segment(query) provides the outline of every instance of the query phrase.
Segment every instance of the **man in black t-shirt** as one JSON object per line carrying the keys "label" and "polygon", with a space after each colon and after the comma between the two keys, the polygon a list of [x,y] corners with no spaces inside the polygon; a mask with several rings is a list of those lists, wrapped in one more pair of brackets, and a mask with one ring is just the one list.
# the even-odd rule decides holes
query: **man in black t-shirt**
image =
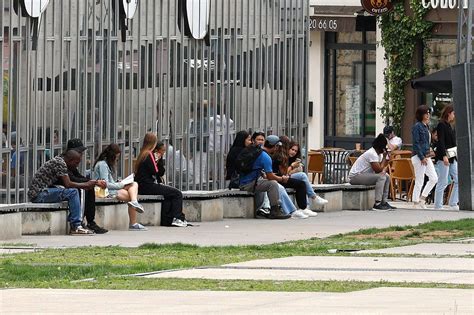
{"label": "man in black t-shirt", "polygon": [[[97,234],[103,234],[108,232],[108,230],[96,224],[95,219],[95,192],[93,188],[84,191],[84,215],[87,221],[86,227],[90,230],[94,231]],[[68,168],[68,174],[72,182],[84,183],[89,181],[89,179],[80,173],[77,167]],[[80,139],[74,138],[76,139],[70,139],[67,144],[66,152],[70,150],[74,150],[78,152],[82,155],[87,148],[85,147]],[[104,188],[106,187],[105,181],[99,179],[98,184]]]}

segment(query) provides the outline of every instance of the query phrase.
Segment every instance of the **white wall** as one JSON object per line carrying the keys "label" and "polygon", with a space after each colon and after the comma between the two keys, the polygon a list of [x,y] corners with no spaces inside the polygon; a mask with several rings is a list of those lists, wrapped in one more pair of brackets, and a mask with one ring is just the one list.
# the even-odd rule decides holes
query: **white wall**
{"label": "white wall", "polygon": [[385,84],[384,83],[384,70],[387,66],[387,62],[384,57],[385,51],[381,44],[379,44],[381,40],[381,31],[377,23],[377,36],[376,38],[377,42],[376,55],[376,136],[383,131],[384,125],[384,121],[381,115],[381,112],[379,108],[383,106],[384,101],[383,97],[384,97]]}
{"label": "white wall", "polygon": [[324,141],[324,39],[323,32],[312,31],[310,34],[311,45],[309,48],[309,77],[308,75],[309,83],[309,101],[313,101],[313,117],[308,117],[308,149],[317,149],[323,147]]}
{"label": "white wall", "polygon": [[325,6],[323,5],[330,6],[361,6],[361,1],[359,0],[310,0],[310,6]]}

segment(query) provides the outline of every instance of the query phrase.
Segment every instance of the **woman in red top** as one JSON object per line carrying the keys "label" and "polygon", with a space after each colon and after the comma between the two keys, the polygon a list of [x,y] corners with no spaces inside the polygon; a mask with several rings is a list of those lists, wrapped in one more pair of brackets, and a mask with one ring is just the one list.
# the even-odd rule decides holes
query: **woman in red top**
{"label": "woman in red top", "polygon": [[163,184],[161,177],[165,174],[165,170],[163,157],[166,151],[166,147],[164,143],[158,142],[157,137],[154,133],[146,133],[143,144],[135,165],[135,181],[138,182],[138,192],[142,195],[161,195],[165,198],[162,203],[161,216],[161,225],[166,226],[186,227],[187,223],[184,215],[182,211],[183,207],[183,197],[181,191],[175,188]]}

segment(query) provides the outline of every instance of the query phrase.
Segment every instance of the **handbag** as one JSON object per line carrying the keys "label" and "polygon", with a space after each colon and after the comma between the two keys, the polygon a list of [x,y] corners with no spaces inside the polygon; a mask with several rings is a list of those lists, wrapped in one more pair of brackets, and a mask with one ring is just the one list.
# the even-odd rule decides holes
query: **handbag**
{"label": "handbag", "polygon": [[446,155],[448,158],[452,158],[457,156],[457,147],[453,147],[446,150]]}
{"label": "handbag", "polygon": [[98,186],[95,186],[94,189],[96,198],[105,198],[109,196],[109,193],[108,188],[102,188]]}

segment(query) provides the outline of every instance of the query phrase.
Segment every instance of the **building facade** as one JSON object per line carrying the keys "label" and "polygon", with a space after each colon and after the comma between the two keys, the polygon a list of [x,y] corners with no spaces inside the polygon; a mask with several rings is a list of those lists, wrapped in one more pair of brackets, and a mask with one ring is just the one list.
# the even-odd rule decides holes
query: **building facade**
{"label": "building facade", "polygon": [[[379,22],[375,17],[368,16],[364,11],[359,0],[312,0],[310,4],[309,93],[309,101],[312,106],[312,116],[308,118],[309,147],[313,149],[324,147],[341,147],[352,150],[358,142],[364,148],[370,147],[373,137],[381,133],[386,122],[382,116],[380,108],[384,103],[384,70],[387,66],[384,48],[380,45],[381,33]],[[433,23],[431,38],[424,43],[420,43],[413,57],[413,62],[419,70],[419,76],[427,75],[456,64],[457,8],[453,9],[438,7],[430,10],[425,19]],[[434,109],[433,124],[438,118],[439,112],[444,105],[452,101],[451,94],[433,94],[416,91],[408,84],[405,90],[406,109],[400,135],[407,146],[411,145],[411,127],[414,122],[414,114],[418,105],[427,104]],[[409,1],[405,1],[406,12],[410,14]]]}

